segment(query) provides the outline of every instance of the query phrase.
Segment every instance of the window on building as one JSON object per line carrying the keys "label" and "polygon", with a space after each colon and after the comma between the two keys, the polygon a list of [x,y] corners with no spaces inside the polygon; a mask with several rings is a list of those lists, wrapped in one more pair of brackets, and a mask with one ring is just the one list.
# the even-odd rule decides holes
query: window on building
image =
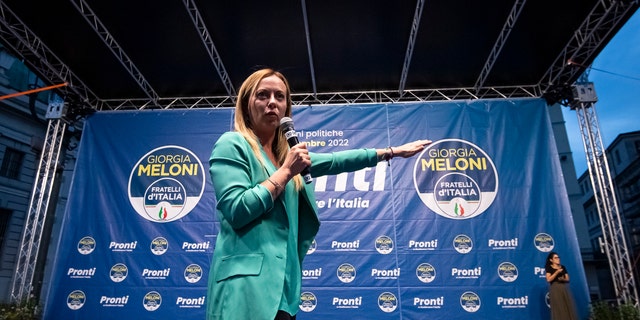
{"label": "window on building", "polygon": [[2,176],[13,179],[18,179],[22,165],[25,153],[15,149],[10,148],[6,148],[2,162],[0,166],[0,176]]}
{"label": "window on building", "polygon": [[621,160],[619,151],[617,148],[614,152],[615,163],[618,164],[620,164]]}
{"label": "window on building", "polygon": [[8,210],[9,209],[0,208],[0,257],[2,253],[2,249],[4,246],[4,242],[6,234],[8,230],[8,227],[12,211]]}
{"label": "window on building", "polygon": [[591,240],[592,248],[595,252],[600,252],[601,249],[598,241],[597,238]]}
{"label": "window on building", "polygon": [[592,218],[593,223],[597,225],[598,224],[600,224],[600,220],[597,211],[592,210],[591,209],[590,214]]}
{"label": "window on building", "polygon": [[640,189],[640,181],[636,181],[636,182],[630,185],[629,188],[629,192],[631,197],[635,197],[639,191]]}
{"label": "window on building", "polygon": [[581,185],[582,191],[584,196],[585,195],[590,191],[590,182],[585,180]]}
{"label": "window on building", "polygon": [[638,246],[640,243],[640,236],[637,232],[633,232],[635,233],[632,233],[631,238],[632,246]]}

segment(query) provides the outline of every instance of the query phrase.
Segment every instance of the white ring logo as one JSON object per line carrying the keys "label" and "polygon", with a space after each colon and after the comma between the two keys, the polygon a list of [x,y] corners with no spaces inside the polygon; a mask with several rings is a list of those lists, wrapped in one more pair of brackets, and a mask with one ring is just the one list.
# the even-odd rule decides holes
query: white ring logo
{"label": "white ring logo", "polygon": [[463,309],[468,312],[471,313],[475,312],[479,310],[481,306],[481,301],[479,295],[474,292],[469,291],[465,292],[464,292],[460,298],[460,304]]}
{"label": "white ring logo", "polygon": [[434,267],[430,264],[428,263],[421,263],[416,269],[416,275],[419,280],[424,283],[429,283],[433,281],[435,279],[436,275],[436,271]]}
{"label": "white ring logo", "polygon": [[538,233],[534,238],[534,244],[537,249],[542,252],[550,252],[553,250],[554,246],[554,238],[550,235],[546,233]]}
{"label": "white ring logo", "polygon": [[498,275],[503,281],[507,282],[511,282],[515,281],[518,277],[518,270],[517,268],[513,263],[509,262],[502,262],[498,267]]}
{"label": "white ring logo", "polygon": [[392,252],[394,244],[393,245],[393,240],[389,237],[385,235],[382,235],[377,238],[375,242],[375,247],[377,251],[381,254],[388,254]]}
{"label": "white ring logo", "polygon": [[396,296],[392,293],[390,292],[384,292],[378,296],[378,305],[381,310],[386,313],[389,313],[395,311],[398,305],[398,300]]}
{"label": "white ring logo", "polygon": [[479,147],[467,141],[458,139],[444,139],[431,144],[419,155],[414,168],[414,185],[421,200],[431,210],[444,217],[459,220],[473,218],[483,213],[493,202],[496,196],[499,184],[497,170],[490,157]]}
{"label": "white ring logo", "polygon": [[316,308],[317,304],[317,299],[315,295],[311,292],[303,292],[301,294],[299,307],[301,311],[306,312],[310,312],[314,310]]}
{"label": "white ring logo", "polygon": [[191,151],[183,147],[172,145],[157,148],[144,155],[132,169],[128,185],[129,199],[132,206],[138,214],[147,220],[160,223],[175,221],[184,217],[197,205],[203,193],[205,186],[205,171],[199,158]]}

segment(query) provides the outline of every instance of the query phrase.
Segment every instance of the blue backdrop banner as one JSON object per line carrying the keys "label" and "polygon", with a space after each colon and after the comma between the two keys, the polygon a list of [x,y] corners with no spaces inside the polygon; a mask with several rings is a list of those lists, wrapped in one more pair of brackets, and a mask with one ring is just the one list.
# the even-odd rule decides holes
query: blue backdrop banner
{"label": "blue backdrop banner", "polygon": [[[299,319],[541,319],[550,317],[544,269],[545,258],[550,251],[557,251],[572,277],[571,288],[582,318],[587,319],[589,299],[585,276],[556,148],[544,100],[537,98],[417,103],[295,107],[294,116],[298,137],[314,152],[330,152],[354,148],[381,148],[426,138],[435,141],[421,153],[410,159],[397,158],[357,172],[315,178],[314,183],[321,228],[304,262]],[[86,120],[67,207],[64,216],[44,312],[47,319],[204,319],[207,277],[218,228],[215,211],[215,199],[208,171],[208,160],[213,144],[221,134],[232,129],[233,109],[98,112]]]}

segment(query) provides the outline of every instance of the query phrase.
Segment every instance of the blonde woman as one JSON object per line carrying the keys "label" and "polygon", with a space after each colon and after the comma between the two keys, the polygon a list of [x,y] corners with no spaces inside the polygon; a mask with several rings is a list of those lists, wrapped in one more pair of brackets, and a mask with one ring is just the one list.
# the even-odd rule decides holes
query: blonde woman
{"label": "blonde woman", "polygon": [[223,134],[215,144],[210,159],[210,172],[217,202],[216,210],[220,225],[208,281],[207,306],[207,319],[248,319],[257,320],[294,319],[299,307],[302,261],[319,228],[312,185],[305,184],[299,173],[308,166],[312,176],[331,175],[374,166],[380,161],[398,157],[411,157],[424,149],[432,141],[420,140],[391,148],[349,150],[328,154],[310,153],[303,142],[290,148],[279,127],[281,118],[291,116],[291,99],[289,83],[281,73],[270,69],[262,69],[249,76],[241,86],[235,109],[234,131]]}

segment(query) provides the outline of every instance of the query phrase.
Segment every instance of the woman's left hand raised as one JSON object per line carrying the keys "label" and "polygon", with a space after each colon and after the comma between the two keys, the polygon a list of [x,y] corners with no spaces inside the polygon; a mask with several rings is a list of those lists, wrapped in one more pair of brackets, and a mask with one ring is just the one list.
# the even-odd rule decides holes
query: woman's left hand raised
{"label": "woman's left hand raised", "polygon": [[393,157],[401,157],[406,158],[411,157],[420,152],[428,145],[433,142],[430,140],[418,140],[411,142],[401,145],[402,146],[391,147],[393,152]]}

